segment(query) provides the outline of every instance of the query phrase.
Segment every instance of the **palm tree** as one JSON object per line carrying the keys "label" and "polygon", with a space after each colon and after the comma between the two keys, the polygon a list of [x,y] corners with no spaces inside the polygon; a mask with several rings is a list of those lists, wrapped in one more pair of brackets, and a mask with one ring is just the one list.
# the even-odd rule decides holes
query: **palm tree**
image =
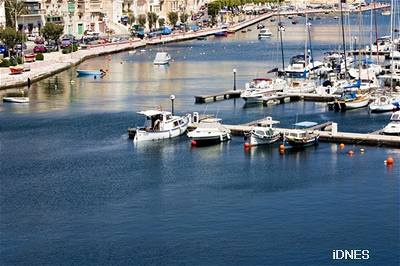
{"label": "palm tree", "polygon": [[15,28],[18,32],[18,24],[17,20],[19,16],[23,15],[28,13],[28,10],[24,2],[20,0],[6,0],[5,3],[6,14],[7,13],[9,14],[5,15],[10,19],[12,26],[15,26]]}

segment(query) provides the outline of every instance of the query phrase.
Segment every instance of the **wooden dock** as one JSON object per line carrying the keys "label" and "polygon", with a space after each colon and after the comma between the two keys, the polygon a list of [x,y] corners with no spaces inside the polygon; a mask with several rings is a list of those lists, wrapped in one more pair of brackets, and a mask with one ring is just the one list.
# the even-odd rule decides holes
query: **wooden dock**
{"label": "wooden dock", "polygon": [[213,94],[207,95],[202,95],[194,96],[195,98],[195,103],[203,103],[212,102],[229,99],[234,98],[239,98],[241,93],[240,90],[229,90],[231,91],[227,91]]}
{"label": "wooden dock", "polygon": [[326,102],[331,102],[340,96],[332,95],[319,95],[312,93],[289,93],[277,92],[276,94],[269,96],[264,97],[263,100],[263,104],[266,105],[276,104],[303,100],[304,101]]}

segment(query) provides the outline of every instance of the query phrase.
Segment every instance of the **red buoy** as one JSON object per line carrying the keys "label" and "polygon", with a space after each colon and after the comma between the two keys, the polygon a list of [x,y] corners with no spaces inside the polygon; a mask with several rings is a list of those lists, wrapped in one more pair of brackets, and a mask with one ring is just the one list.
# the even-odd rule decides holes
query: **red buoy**
{"label": "red buoy", "polygon": [[389,155],[386,160],[386,165],[393,165],[394,161],[393,157]]}
{"label": "red buoy", "polygon": [[244,142],[244,148],[249,148],[252,146],[250,144],[246,142],[245,144]]}
{"label": "red buoy", "polygon": [[193,140],[192,139],[191,144],[192,146],[196,146],[197,145],[197,141]]}
{"label": "red buoy", "polygon": [[354,151],[353,150],[349,150],[348,153],[349,156],[353,156],[354,155]]}

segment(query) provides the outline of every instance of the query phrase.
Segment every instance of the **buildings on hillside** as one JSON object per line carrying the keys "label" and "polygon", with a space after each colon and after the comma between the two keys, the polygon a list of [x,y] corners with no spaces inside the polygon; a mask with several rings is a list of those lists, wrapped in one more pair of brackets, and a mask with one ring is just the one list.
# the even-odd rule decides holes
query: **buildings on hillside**
{"label": "buildings on hillside", "polygon": [[[104,33],[111,31],[118,33],[127,33],[128,29],[119,23],[122,18],[129,15],[137,19],[141,15],[145,15],[149,12],[155,12],[158,17],[167,19],[167,14],[172,11],[182,13],[191,14],[197,12],[199,8],[211,0],[18,0],[24,1],[28,11],[27,13],[18,17],[17,21],[19,29],[29,33],[38,33],[43,25],[47,22],[52,22],[57,24],[64,25],[64,32],[80,36],[87,31],[94,31]],[[4,8],[0,8],[0,22],[5,21]],[[0,0],[0,3],[4,6],[4,0]]]}

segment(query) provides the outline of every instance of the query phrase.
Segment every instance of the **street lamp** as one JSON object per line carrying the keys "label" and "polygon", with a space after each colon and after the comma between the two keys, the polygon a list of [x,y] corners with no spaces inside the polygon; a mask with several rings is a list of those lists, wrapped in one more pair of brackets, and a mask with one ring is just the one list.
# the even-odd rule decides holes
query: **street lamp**
{"label": "street lamp", "polygon": [[236,90],[236,74],[237,70],[235,69],[233,69],[233,90]]}
{"label": "street lamp", "polygon": [[173,95],[170,95],[171,105],[171,112],[173,116],[174,114],[174,105],[175,95],[171,94]]}

